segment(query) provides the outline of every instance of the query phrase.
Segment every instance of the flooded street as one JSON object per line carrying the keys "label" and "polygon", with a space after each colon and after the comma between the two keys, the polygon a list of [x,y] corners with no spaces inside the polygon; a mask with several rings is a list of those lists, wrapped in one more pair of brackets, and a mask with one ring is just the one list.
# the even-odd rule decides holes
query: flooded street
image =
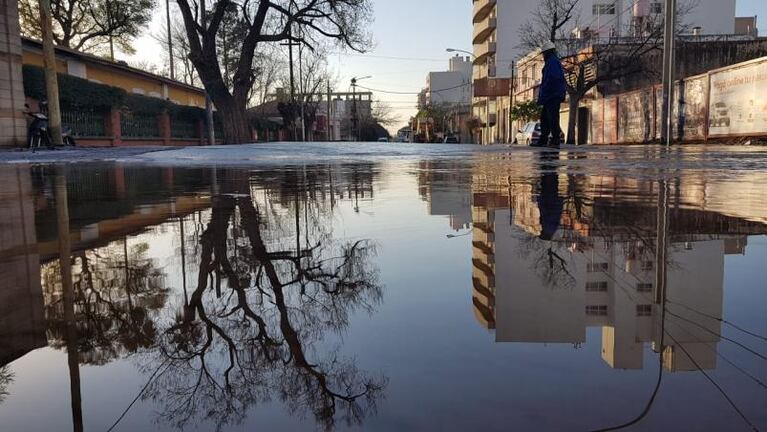
{"label": "flooded street", "polygon": [[110,156],[98,161],[54,165],[32,160],[0,165],[0,417],[3,431],[207,431],[296,430],[436,431],[767,430],[767,148],[695,146],[574,148],[560,151],[497,147],[297,144],[231,148],[213,147]]}

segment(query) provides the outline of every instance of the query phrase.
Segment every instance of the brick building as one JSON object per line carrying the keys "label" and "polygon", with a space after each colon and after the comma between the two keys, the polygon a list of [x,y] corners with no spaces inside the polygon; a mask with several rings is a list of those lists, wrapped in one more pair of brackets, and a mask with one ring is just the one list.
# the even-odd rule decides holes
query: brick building
{"label": "brick building", "polygon": [[24,104],[24,96],[22,78],[22,50],[19,29],[17,0],[0,0],[0,147],[16,147],[23,144],[26,134],[26,121],[23,114]]}

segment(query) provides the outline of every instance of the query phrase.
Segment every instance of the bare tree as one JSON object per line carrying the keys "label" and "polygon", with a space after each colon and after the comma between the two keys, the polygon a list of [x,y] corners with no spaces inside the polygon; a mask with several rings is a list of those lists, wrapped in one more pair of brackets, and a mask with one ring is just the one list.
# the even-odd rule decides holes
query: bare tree
{"label": "bare tree", "polygon": [[164,69],[170,70],[170,62],[173,61],[176,73],[176,79],[189,85],[201,85],[194,66],[189,58],[190,51],[188,39],[186,36],[184,25],[182,21],[174,18],[171,22],[171,40],[173,47],[173,58],[170,60],[170,50],[168,44],[168,32],[167,25],[163,23],[160,29],[151,35],[162,49],[164,57]]}
{"label": "bare tree", "polygon": [[[375,252],[374,245],[365,240],[339,244],[329,233],[327,219],[332,213],[318,196],[317,179],[286,172],[268,179],[267,193],[272,204],[262,207],[250,199],[248,181],[260,182],[256,178],[232,179],[234,187],[225,186],[228,192],[239,191],[237,199],[229,194],[213,196],[210,222],[202,235],[198,283],[175,323],[162,334],[154,363],[167,365],[149,387],[148,397],[162,401],[166,408],[160,413],[163,419],[182,428],[195,419],[210,420],[219,428],[241,421],[251,407],[278,397],[297,415],[310,413],[322,428],[330,430],[338,419],[357,425],[381,396],[387,381],[385,377],[372,376],[358,369],[353,360],[344,358],[334,349],[320,347],[326,333],[341,333],[348,325],[351,312],[359,309],[372,312],[382,295],[376,272],[368,260]],[[242,236],[240,241],[232,241],[232,236]],[[334,191],[324,198],[333,200]]]}
{"label": "bare tree", "polygon": [[[251,139],[246,109],[258,74],[254,69],[254,61],[260,44],[287,41],[302,44],[310,49],[320,41],[329,39],[356,50],[363,50],[370,42],[365,24],[370,20],[372,0],[218,0],[209,9],[203,0],[178,0],[190,46],[190,59],[195,66],[202,82],[222,116],[225,142],[232,144],[246,142]],[[225,69],[220,57],[218,40],[222,32],[227,31],[223,24],[227,14],[236,14],[230,17],[243,32],[230,48],[232,66]],[[231,79],[225,78],[225,73],[231,73]]]}
{"label": "bare tree", "polygon": [[[312,50],[302,50],[300,61],[296,61],[295,79],[296,91],[295,100],[282,100],[280,110],[286,123],[291,129],[300,128],[302,114],[304,119],[303,124],[306,130],[302,136],[312,140],[311,132],[320,107],[321,99],[325,95],[327,87],[336,85],[328,69],[327,59],[328,51],[324,44]],[[289,70],[283,67],[279,80],[280,87],[287,88],[291,86]]]}
{"label": "bare tree", "polygon": [[[127,53],[134,53],[132,43],[150,21],[155,0],[51,0],[51,9],[54,26],[53,38],[56,44],[76,50],[98,54],[107,54],[107,48],[112,52],[114,46]],[[40,39],[42,35],[40,20],[39,5],[37,0],[19,0],[20,21],[22,33],[29,37]]]}

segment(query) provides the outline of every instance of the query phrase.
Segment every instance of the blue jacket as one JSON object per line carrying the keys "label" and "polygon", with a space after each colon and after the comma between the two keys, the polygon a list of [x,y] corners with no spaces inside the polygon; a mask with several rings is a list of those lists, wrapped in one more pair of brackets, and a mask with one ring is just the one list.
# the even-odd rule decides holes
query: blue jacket
{"label": "blue jacket", "polygon": [[545,62],[543,72],[541,85],[539,90],[538,105],[544,105],[554,103],[560,103],[565,100],[566,90],[566,85],[563,67],[559,58],[555,55],[551,55]]}

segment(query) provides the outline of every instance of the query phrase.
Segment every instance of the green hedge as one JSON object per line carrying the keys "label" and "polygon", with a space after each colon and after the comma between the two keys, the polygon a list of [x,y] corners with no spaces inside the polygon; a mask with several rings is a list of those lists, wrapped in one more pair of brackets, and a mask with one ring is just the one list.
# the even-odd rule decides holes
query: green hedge
{"label": "green hedge", "polygon": [[171,103],[168,109],[168,114],[173,118],[196,119],[205,119],[205,109],[192,106],[177,105]]}
{"label": "green hedge", "polygon": [[[103,110],[108,110],[115,106],[121,106],[128,93],[122,89],[101,84],[94,83],[84,79],[64,74],[58,74],[60,101],[62,108],[85,108]],[[42,100],[47,98],[44,72],[42,68],[30,65],[23,65],[23,71],[24,87],[25,95],[38,100]]]}
{"label": "green hedge", "polygon": [[135,94],[128,94],[125,99],[122,105],[123,109],[134,113],[159,115],[167,111],[172,104],[171,102],[159,98]]}
{"label": "green hedge", "polygon": [[[159,98],[128,93],[123,89],[93,82],[69,75],[58,74],[61,108],[99,110],[107,111],[114,107],[118,107],[123,110],[142,115],[157,115],[166,112],[174,118],[195,119],[204,118],[204,109],[188,106],[177,105],[169,101]],[[44,71],[41,67],[29,65],[23,65],[24,89],[25,95],[36,100],[46,99],[46,89]]]}

